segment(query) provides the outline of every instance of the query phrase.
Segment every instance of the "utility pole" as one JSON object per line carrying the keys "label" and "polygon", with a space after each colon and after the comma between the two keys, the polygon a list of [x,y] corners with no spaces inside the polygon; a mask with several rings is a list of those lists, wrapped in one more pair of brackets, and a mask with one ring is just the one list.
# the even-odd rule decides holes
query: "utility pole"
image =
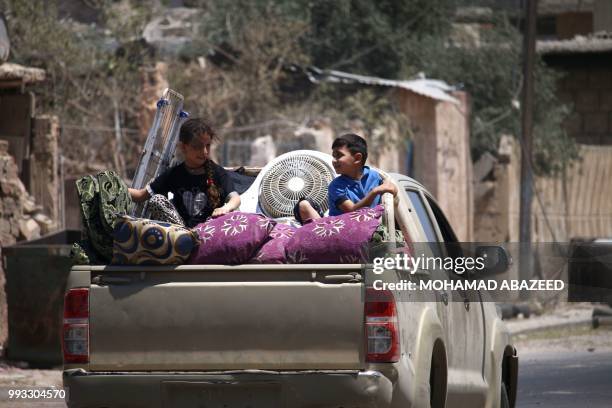
{"label": "utility pole", "polygon": [[[531,164],[532,156],[533,105],[534,95],[534,79],[533,75],[534,69],[536,34],[537,0],[525,0],[525,24],[523,54],[523,83],[521,111],[522,115],[521,138],[521,182],[520,205],[520,225],[519,229],[520,241],[519,279],[528,279],[532,278],[533,264],[533,251],[531,251],[531,208],[533,193],[533,169]],[[519,296],[523,299],[528,298],[528,292],[522,291]]]}

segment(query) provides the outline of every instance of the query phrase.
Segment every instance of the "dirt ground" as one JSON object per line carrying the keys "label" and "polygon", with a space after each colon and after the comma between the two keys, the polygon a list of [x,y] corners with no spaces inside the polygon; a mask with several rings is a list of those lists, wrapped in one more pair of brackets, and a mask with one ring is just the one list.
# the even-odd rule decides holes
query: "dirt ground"
{"label": "dirt ground", "polygon": [[545,351],[566,351],[570,352],[585,351],[589,352],[602,351],[612,351],[612,327],[601,327],[594,329],[588,325],[581,325],[564,328],[555,328],[548,330],[516,335],[514,339],[519,355],[532,354],[536,354]]}
{"label": "dirt ground", "polygon": [[592,316],[595,309],[612,311],[604,306],[585,303],[566,303],[557,306],[540,315],[536,315],[529,318],[519,318],[506,321],[506,325],[513,334],[513,340],[520,354],[536,354],[544,351],[549,352],[561,351],[574,352],[612,352],[612,325],[602,325],[596,329],[592,326],[593,321]]}
{"label": "dirt ground", "polygon": [[0,407],[3,408],[53,408],[66,407],[66,404],[58,398],[48,400],[40,399],[14,399],[9,398],[9,391],[26,390],[62,390],[62,382],[61,369],[43,370],[27,368],[23,365],[12,363],[0,362]]}

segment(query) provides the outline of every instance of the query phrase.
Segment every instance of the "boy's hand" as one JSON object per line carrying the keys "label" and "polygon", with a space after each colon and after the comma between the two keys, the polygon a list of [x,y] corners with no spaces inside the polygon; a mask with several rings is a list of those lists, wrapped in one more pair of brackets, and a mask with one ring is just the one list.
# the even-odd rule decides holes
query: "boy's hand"
{"label": "boy's hand", "polygon": [[398,192],[397,188],[392,182],[388,181],[384,181],[382,184],[377,187],[377,190],[379,194],[390,193],[394,196],[396,196]]}

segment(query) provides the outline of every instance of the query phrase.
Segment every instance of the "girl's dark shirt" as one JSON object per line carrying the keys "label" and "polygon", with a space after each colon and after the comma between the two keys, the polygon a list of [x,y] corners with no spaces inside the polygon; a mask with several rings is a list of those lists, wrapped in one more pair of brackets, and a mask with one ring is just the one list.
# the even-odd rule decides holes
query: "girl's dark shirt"
{"label": "girl's dark shirt", "polygon": [[[172,201],[178,212],[189,228],[205,221],[212,213],[214,209],[210,204],[206,194],[208,189],[208,173],[197,175],[191,174],[187,169],[184,162],[167,170],[150,183],[151,190],[156,194],[167,196],[168,192],[172,192],[173,196]],[[222,167],[211,161],[213,172],[213,181],[219,190],[220,194],[220,206],[224,203],[229,193],[234,192],[234,184],[228,172]]]}

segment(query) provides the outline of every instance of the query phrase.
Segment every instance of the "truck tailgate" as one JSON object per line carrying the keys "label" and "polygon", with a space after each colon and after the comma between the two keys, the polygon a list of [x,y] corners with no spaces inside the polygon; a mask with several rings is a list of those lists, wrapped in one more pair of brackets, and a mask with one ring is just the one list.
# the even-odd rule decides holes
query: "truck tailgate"
{"label": "truck tailgate", "polygon": [[166,370],[299,369],[355,369],[364,367],[364,332],[361,272],[361,265],[252,265],[235,267],[211,266],[196,266],[128,268],[107,267],[98,272],[92,271],[93,280],[90,289],[90,370],[119,371],[142,370]]}

